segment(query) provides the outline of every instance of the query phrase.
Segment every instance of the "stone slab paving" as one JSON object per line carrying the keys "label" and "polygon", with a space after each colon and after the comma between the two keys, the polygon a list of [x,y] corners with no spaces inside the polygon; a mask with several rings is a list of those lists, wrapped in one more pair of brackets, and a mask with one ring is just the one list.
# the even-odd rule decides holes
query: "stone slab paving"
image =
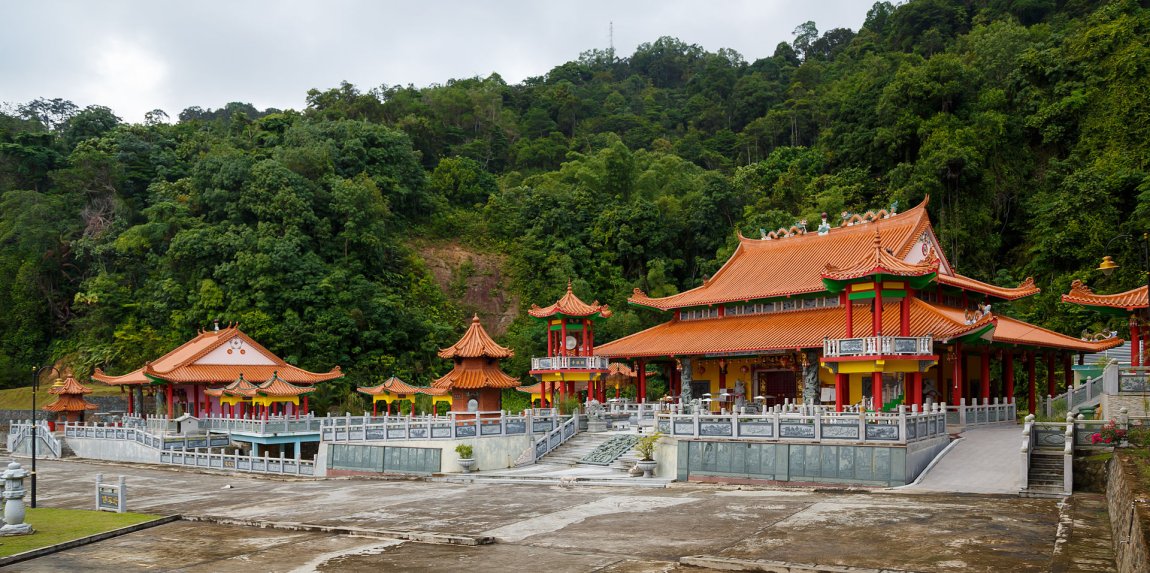
{"label": "stone slab paving", "polygon": [[[177,523],[14,565],[12,571],[107,571],[109,562],[125,573],[158,570],[211,571],[492,571],[672,571],[681,557],[697,555],[931,572],[1049,572],[1060,518],[1056,500],[998,496],[961,496],[937,494],[861,493],[799,489],[780,490],[678,483],[667,489],[445,483],[414,480],[276,480],[252,476],[199,473],[176,469],[70,461],[47,461],[40,464],[39,500],[46,507],[91,508],[96,473],[126,476],[130,511],[204,516],[278,523],[277,530],[203,523]],[[473,547],[429,544],[286,529],[295,524],[353,527],[366,531],[415,532],[496,537],[496,544]]]}
{"label": "stone slab paving", "polygon": [[1021,463],[1022,427],[1012,424],[967,428],[961,435],[962,439],[951,447],[917,483],[899,488],[902,491],[1003,494],[1017,494],[1021,489]]}
{"label": "stone slab paving", "polygon": [[1055,548],[1051,573],[1106,573],[1118,571],[1115,564],[1115,554],[1106,498],[1102,493],[1075,493],[1062,509],[1061,526]]}

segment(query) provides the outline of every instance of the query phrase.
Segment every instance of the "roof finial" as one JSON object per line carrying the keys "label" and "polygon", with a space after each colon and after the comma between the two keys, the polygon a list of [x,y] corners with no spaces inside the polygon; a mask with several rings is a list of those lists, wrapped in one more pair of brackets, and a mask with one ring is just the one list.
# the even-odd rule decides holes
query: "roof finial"
{"label": "roof finial", "polygon": [[572,293],[572,280],[569,278],[567,285],[567,289],[568,293]]}
{"label": "roof finial", "polygon": [[473,316],[472,322],[475,324],[480,323],[480,320],[477,313],[476,312]]}

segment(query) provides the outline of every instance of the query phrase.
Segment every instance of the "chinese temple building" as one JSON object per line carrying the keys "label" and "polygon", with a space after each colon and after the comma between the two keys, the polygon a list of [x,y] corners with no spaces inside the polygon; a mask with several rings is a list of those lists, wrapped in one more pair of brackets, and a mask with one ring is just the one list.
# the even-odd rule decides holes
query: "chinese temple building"
{"label": "chinese temple building", "polygon": [[608,371],[607,358],[595,356],[593,320],[611,317],[612,313],[607,306],[595,301],[591,304],[585,303],[575,295],[569,281],[566,293],[556,302],[543,309],[533,304],[527,314],[547,322],[547,358],[533,358],[530,374],[538,378],[542,385],[541,394],[548,397],[548,403],[557,392],[562,397],[575,396],[577,392],[585,392],[588,398],[594,398],[602,402],[605,398],[604,378]]}
{"label": "chinese temple building", "polygon": [[298,405],[299,392],[283,385],[309,387],[318,383],[337,379],[343,376],[338,366],[325,373],[316,373],[292,366],[253,340],[233,324],[225,328],[202,331],[194,338],[157,359],[136,370],[120,376],[110,376],[98,368],[91,378],[104,383],[129,389],[129,414],[146,412],[143,400],[145,392],[156,397],[156,413],[162,413],[173,419],[183,413],[205,415],[213,411],[222,411],[221,404],[228,405],[229,401],[221,401],[223,397],[205,393],[211,387],[231,385],[242,377],[248,380],[266,380],[264,393],[248,397],[252,406],[261,405],[267,407],[288,402]]}
{"label": "chinese temple building", "polygon": [[451,397],[446,390],[441,388],[413,386],[404,382],[396,377],[392,376],[379,385],[371,387],[357,387],[357,391],[372,396],[372,415],[378,415],[378,402],[384,402],[387,413],[391,413],[391,404],[399,400],[408,400],[411,404],[411,415],[415,416],[415,394],[423,394],[431,396],[433,412],[437,403],[441,402],[452,403]]}
{"label": "chinese temple building", "polygon": [[499,345],[487,334],[476,314],[468,329],[457,343],[438,352],[440,358],[454,360],[453,370],[432,383],[432,388],[444,390],[450,395],[453,412],[479,411],[497,411],[501,409],[503,389],[519,387],[519,381],[503,372],[498,361],[515,356],[511,349]]}
{"label": "chinese temple building", "polygon": [[1095,294],[1087,285],[1078,280],[1074,280],[1069,293],[1062,295],[1061,300],[1066,303],[1076,304],[1094,309],[1104,315],[1128,318],[1129,334],[1131,343],[1130,354],[1130,365],[1134,367],[1150,365],[1147,353],[1147,343],[1150,338],[1150,324],[1147,320],[1148,296],[1147,298],[1148,287],[1144,285],[1121,293],[1106,295]]}
{"label": "chinese temple building", "polygon": [[824,220],[816,233],[797,226],[750,239],[740,235],[737,249],[721,268],[700,286],[669,297],[651,298],[637,289],[628,303],[671,314],[667,322],[598,347],[598,354],[612,359],[636,359],[640,397],[645,395],[647,363],[660,364],[669,379],[671,397],[687,400],[707,393],[731,399],[710,401],[711,408],[766,407],[785,402],[834,403],[840,411],[850,404],[876,410],[941,402],[1014,400],[1016,368],[1024,369],[1031,412],[1037,395],[1036,362],[1046,361],[1046,395],[1056,395],[1059,363],[1065,380],[1072,380],[1071,363],[1073,354],[1098,352],[1121,344],[1121,340],[1083,341],[992,312],[994,304],[1020,299],[1040,292],[1031,278],[1014,288],[991,285],[959,274],[942,251],[923,203],[905,212],[882,211],[843,216],[842,225],[833,228]]}
{"label": "chinese temple building", "polygon": [[82,385],[72,376],[68,376],[63,381],[57,380],[55,384],[49,389],[49,393],[57,397],[54,401],[42,407],[43,411],[55,413],[58,421],[77,422],[82,422],[85,410],[97,410],[97,405],[85,399],[84,394],[92,393],[92,390]]}

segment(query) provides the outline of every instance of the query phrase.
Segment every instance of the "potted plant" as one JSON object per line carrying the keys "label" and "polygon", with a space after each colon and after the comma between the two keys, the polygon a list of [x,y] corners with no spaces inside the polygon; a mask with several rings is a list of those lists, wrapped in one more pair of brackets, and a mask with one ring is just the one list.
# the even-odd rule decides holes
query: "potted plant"
{"label": "potted plant", "polygon": [[459,463],[462,468],[464,473],[470,473],[476,465],[476,461],[473,456],[473,448],[471,445],[460,443],[455,448],[456,453],[460,456]]}
{"label": "potted plant", "polygon": [[653,477],[653,472],[656,466],[656,463],[653,458],[656,444],[663,435],[659,432],[639,438],[635,446],[635,450],[639,454],[640,458],[635,465],[643,471],[643,477]]}

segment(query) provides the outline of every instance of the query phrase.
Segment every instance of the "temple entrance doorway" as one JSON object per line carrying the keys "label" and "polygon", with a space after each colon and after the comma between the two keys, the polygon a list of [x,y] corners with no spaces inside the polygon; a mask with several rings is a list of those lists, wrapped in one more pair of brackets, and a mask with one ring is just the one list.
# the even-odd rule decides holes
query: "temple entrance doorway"
{"label": "temple entrance doorway", "polygon": [[762,403],[767,407],[785,403],[789,399],[792,403],[796,401],[798,393],[796,373],[791,370],[757,371],[754,397],[763,397]]}

